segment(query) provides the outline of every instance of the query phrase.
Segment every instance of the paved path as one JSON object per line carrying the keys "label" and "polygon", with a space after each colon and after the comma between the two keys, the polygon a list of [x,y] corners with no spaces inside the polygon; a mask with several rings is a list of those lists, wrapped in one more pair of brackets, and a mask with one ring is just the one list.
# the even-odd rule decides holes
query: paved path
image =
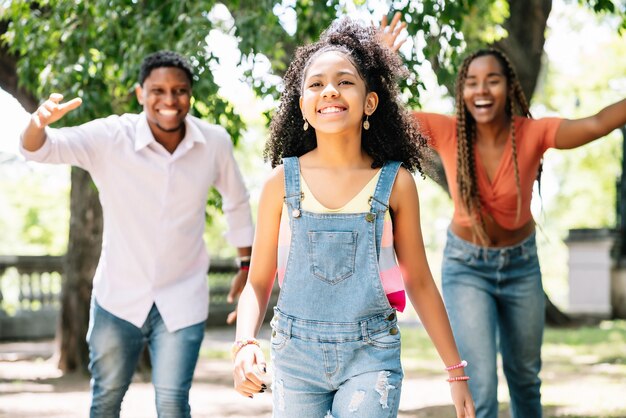
{"label": "paved path", "polygon": [[[87,416],[89,405],[89,377],[82,375],[61,375],[52,356],[54,346],[52,341],[0,344],[0,418],[81,418]],[[271,393],[257,395],[253,400],[242,397],[232,389],[231,368],[229,359],[210,359],[216,357],[216,352],[227,352],[234,337],[234,329],[208,330],[203,343],[201,359],[196,371],[190,396],[193,418],[252,417],[271,418]],[[624,417],[624,414],[597,415],[584,409],[589,403],[584,397],[593,397],[594,403],[598,400],[623,406],[626,382],[615,383],[583,372],[566,376],[546,365],[543,375],[544,381],[544,399],[551,405],[545,408],[545,417]],[[454,410],[450,403],[448,385],[442,376],[424,376],[409,369],[403,385],[400,417],[433,418],[455,417]],[[136,376],[124,400],[121,418],[152,418],[156,417],[153,389],[150,383],[141,376]],[[502,382],[499,399],[507,401],[506,386]],[[268,344],[268,329],[263,329],[261,336],[263,343]],[[507,418],[509,414],[505,411],[500,414],[500,418]]]}
{"label": "paved path", "polygon": [[[63,418],[86,417],[89,406],[89,382],[87,376],[73,374],[64,376],[56,369],[56,361],[52,356],[54,349],[54,341],[0,343],[0,418],[21,418],[30,417]],[[232,389],[231,366],[229,359],[206,359],[215,355],[202,355],[195,374],[193,386],[189,397],[194,418],[247,417],[271,417],[271,393],[259,394],[253,400],[242,397]],[[452,416],[447,383],[441,378],[418,378],[408,375],[404,383],[402,398],[403,417],[435,417]],[[156,416],[152,386],[144,377],[137,375],[124,400],[121,414],[123,418],[152,418]],[[228,351],[234,338],[234,329],[208,330],[203,343],[203,352]],[[268,329],[263,329],[261,336],[262,343],[268,344]],[[418,414],[413,412],[426,407]]]}

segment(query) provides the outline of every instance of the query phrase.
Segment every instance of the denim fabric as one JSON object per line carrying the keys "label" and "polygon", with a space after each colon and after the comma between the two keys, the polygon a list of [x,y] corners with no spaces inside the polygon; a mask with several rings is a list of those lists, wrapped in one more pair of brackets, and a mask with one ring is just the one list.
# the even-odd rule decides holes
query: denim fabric
{"label": "denim fabric", "polygon": [[119,417],[122,400],[129,386],[143,348],[147,342],[152,364],[152,381],[155,388],[157,413],[159,417],[173,418],[190,417],[190,408],[188,400],[193,375],[204,333],[204,322],[172,332],[168,332],[156,306],[152,307],[144,325],[140,329],[128,322],[113,315],[98,305],[94,298],[92,302],[90,323],[87,339],[90,350],[90,358],[89,369],[92,375],[91,383],[92,397],[90,417]]}
{"label": "denim fabric", "polygon": [[400,334],[394,309],[390,305],[381,283],[378,261],[384,216],[399,163],[388,163],[383,168],[374,195],[370,200],[371,212],[352,214],[319,214],[303,211],[300,207],[300,172],[297,158],[286,158],[284,162],[285,172],[286,204],[289,210],[292,237],[285,277],[272,323],[271,356],[274,369],[273,393],[275,418],[289,417],[313,418],[358,416],[364,418],[397,417],[403,373],[400,362]]}
{"label": "denim fabric", "polygon": [[534,233],[518,245],[500,248],[484,248],[465,241],[448,231],[442,270],[443,295],[453,331],[461,356],[469,362],[466,371],[471,378],[469,385],[475,404],[477,418],[498,418],[497,385],[497,352],[501,352],[504,372],[509,388],[512,418],[541,418],[540,386],[541,352],[545,315],[544,308],[545,303]]}

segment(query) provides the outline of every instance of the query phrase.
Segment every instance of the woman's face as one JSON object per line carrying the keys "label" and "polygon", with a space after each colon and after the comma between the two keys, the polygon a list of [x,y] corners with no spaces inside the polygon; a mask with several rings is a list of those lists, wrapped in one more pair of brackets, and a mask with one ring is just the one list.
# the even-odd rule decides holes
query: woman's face
{"label": "woman's face", "polygon": [[475,120],[477,124],[484,123],[491,123],[506,118],[506,107],[508,87],[507,80],[501,65],[495,56],[491,55],[484,55],[476,58],[470,63],[465,81],[463,87],[463,99],[466,107]]}
{"label": "woman's face", "polygon": [[300,107],[306,120],[315,129],[316,133],[337,134],[347,132],[360,132],[363,115],[373,113],[376,107],[377,98],[374,92],[367,93],[365,83],[353,64],[343,53],[336,51],[329,51],[321,54],[312,61],[304,74],[303,91],[300,101]]}

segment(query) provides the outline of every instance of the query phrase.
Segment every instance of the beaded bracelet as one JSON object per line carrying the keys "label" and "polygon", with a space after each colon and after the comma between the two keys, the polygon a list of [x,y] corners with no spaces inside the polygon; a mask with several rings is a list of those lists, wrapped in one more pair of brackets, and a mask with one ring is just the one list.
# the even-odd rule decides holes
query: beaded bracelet
{"label": "beaded bracelet", "polygon": [[470,377],[468,376],[458,376],[454,377],[447,378],[446,381],[451,383],[452,382],[462,381],[466,381],[470,380]]}
{"label": "beaded bracelet", "polygon": [[252,344],[257,346],[260,347],[260,344],[258,340],[254,338],[249,338],[251,339],[238,340],[233,343],[231,350],[231,355],[233,360],[234,360],[239,351],[244,347]]}
{"label": "beaded bracelet", "polygon": [[466,360],[462,360],[461,362],[455,365],[449,366],[444,369],[447,371],[451,371],[457,369],[466,367],[468,364]]}

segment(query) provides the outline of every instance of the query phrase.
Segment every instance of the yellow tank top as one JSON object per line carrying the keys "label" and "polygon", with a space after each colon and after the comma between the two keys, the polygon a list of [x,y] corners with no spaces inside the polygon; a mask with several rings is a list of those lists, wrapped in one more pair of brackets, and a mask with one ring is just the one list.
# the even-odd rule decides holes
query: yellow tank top
{"label": "yellow tank top", "polygon": [[374,195],[376,185],[380,176],[381,170],[379,170],[376,174],[364,187],[358,194],[342,207],[337,209],[331,209],[326,207],[319,202],[311,192],[307,184],[301,174],[300,178],[301,188],[304,197],[301,203],[303,210],[314,213],[359,213],[368,212],[370,208],[369,202],[369,198]]}

